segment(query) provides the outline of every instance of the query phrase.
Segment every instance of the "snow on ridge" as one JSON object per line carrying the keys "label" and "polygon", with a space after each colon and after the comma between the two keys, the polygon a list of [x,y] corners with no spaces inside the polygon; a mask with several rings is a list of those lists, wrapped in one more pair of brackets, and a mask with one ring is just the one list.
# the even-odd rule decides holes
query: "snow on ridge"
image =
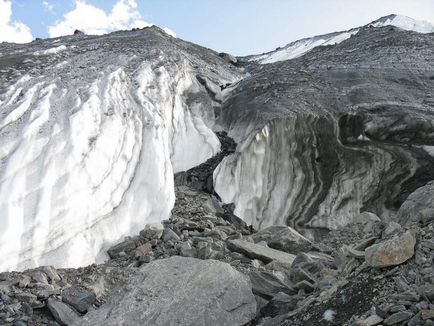
{"label": "snow on ridge", "polygon": [[370,24],[368,24],[377,27],[390,26],[394,26],[405,30],[418,32],[419,33],[434,33],[434,25],[429,22],[421,20],[416,20],[412,18],[406,16],[400,15],[392,15],[387,17],[386,17]]}
{"label": "snow on ridge", "polygon": [[[293,59],[302,56],[318,46],[324,46],[338,44],[344,41],[359,32],[361,28],[355,28],[347,31],[327,34],[299,40],[291,43],[280,49],[261,55],[251,57],[248,61],[255,61],[262,64],[266,64]],[[416,20],[407,16],[397,15],[391,15],[379,19],[371,23],[366,25],[375,27],[394,26],[405,30],[418,32],[419,33],[434,33],[434,25],[426,21]]]}

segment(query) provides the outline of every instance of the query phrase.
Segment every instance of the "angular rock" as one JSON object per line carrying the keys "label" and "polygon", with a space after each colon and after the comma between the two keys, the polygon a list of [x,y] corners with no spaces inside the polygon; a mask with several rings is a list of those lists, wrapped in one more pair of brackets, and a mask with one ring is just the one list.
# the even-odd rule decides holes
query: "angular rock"
{"label": "angular rock", "polygon": [[135,250],[134,254],[136,258],[139,258],[147,255],[151,253],[152,251],[152,246],[150,243],[146,243],[138,247]]}
{"label": "angular rock", "polygon": [[267,270],[283,272],[288,278],[290,276],[291,264],[289,263],[285,263],[277,261],[273,261],[264,266]]}
{"label": "angular rock", "polygon": [[180,248],[180,255],[186,257],[196,257],[197,255],[197,249],[192,247],[189,242],[183,242]]}
{"label": "angular rock", "polygon": [[404,311],[402,312],[398,312],[393,314],[384,320],[384,325],[388,325],[387,326],[391,325],[395,325],[408,320],[413,316],[413,313],[408,311]]}
{"label": "angular rock", "polygon": [[165,242],[167,242],[171,240],[176,242],[179,241],[180,241],[180,237],[170,228],[165,228],[162,234],[162,240]]}
{"label": "angular rock", "polygon": [[363,320],[358,322],[357,325],[360,326],[374,326],[380,324],[384,319],[379,316],[375,314],[374,314]]}
{"label": "angular rock", "polygon": [[147,240],[158,239],[160,239],[163,233],[164,229],[164,225],[161,223],[151,223],[146,225],[144,230],[140,231],[140,236]]}
{"label": "angular rock", "polygon": [[108,326],[131,325],[156,326],[185,325],[199,326],[206,325],[225,325],[229,326],[244,325],[254,318],[256,311],[256,303],[248,278],[225,263],[212,260],[202,260],[175,256],[170,258],[154,261],[140,268],[139,272],[129,279],[125,285],[110,295],[107,302],[97,310],[90,312],[74,324],[74,326],[88,326],[101,325]]}
{"label": "angular rock", "polygon": [[313,292],[315,289],[315,285],[310,282],[306,280],[303,280],[295,284],[295,286],[297,289],[301,289],[308,293],[311,292]]}
{"label": "angular rock", "polygon": [[289,295],[282,292],[278,292],[260,311],[261,316],[267,316],[274,317],[288,312],[296,308],[297,300]]}
{"label": "angular rock", "polygon": [[45,266],[41,267],[42,272],[43,272],[47,275],[51,282],[57,283],[58,282],[62,279],[61,278],[54,267],[52,266]]}
{"label": "angular rock", "polygon": [[118,258],[122,252],[124,253],[129,252],[135,250],[136,246],[136,242],[132,239],[128,239],[108,249],[107,252],[110,258],[113,259]]}
{"label": "angular rock", "polygon": [[292,228],[288,226],[280,226],[276,225],[264,229],[253,235],[252,234],[252,238],[256,244],[261,241],[265,241],[269,247],[277,250],[284,251],[289,253],[296,254],[300,252],[305,252],[309,251],[312,247],[311,241],[306,238]]}
{"label": "angular rock", "polygon": [[73,323],[79,319],[79,315],[71,308],[67,305],[55,299],[50,298],[47,302],[47,306],[50,311],[57,322],[58,322],[62,325],[64,325],[68,326],[73,324]]}
{"label": "angular rock", "polygon": [[368,265],[374,267],[384,267],[398,265],[403,263],[412,257],[414,254],[416,239],[412,231],[409,230],[402,234],[394,236],[392,239],[381,242],[373,245],[369,247],[365,250],[365,258]]}
{"label": "angular rock", "polygon": [[400,224],[392,221],[393,222],[389,222],[386,227],[383,231],[382,234],[382,238],[386,238],[398,233],[402,230],[402,228]]}
{"label": "angular rock", "polygon": [[401,206],[397,213],[397,219],[401,225],[409,225],[421,223],[427,223],[430,221],[434,220],[434,181],[431,181],[424,186],[417,189],[412,193],[408,197]]}
{"label": "angular rock", "polygon": [[422,310],[420,316],[423,320],[433,319],[434,321],[434,309],[429,309],[431,310]]}
{"label": "angular rock", "polygon": [[271,272],[251,271],[249,275],[252,287],[254,293],[263,297],[267,299],[271,298],[280,292],[288,294],[294,294],[298,292],[291,287],[275,274]]}
{"label": "angular rock", "polygon": [[86,313],[91,305],[95,303],[96,299],[96,295],[93,292],[85,290],[73,288],[66,288],[62,293],[62,301],[68,304],[74,308],[81,313]]}
{"label": "angular rock", "polygon": [[272,261],[276,261],[289,264],[292,264],[296,256],[277,250],[269,248],[264,247],[256,244],[241,240],[236,239],[234,240],[228,240],[227,245],[230,250],[238,252],[243,254],[252,259],[259,259],[265,263],[269,263]]}

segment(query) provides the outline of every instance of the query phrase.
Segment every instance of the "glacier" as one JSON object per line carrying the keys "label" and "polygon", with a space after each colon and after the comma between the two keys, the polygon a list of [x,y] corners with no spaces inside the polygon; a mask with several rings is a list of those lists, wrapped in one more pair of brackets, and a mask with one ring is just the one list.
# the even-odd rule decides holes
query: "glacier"
{"label": "glacier", "polygon": [[[331,33],[304,39],[298,40],[276,50],[260,55],[249,56],[248,60],[258,62],[262,64],[267,64],[297,58],[307,53],[318,46],[325,46],[339,44],[359,32],[361,28],[354,28],[347,31]],[[414,31],[420,33],[434,33],[434,25],[426,21],[418,20],[402,15],[390,15],[381,18],[367,25],[377,28],[387,26],[394,26],[409,31]]]}
{"label": "glacier", "polygon": [[256,228],[261,229],[271,225],[290,225],[311,238],[321,237],[327,230],[338,229],[356,220],[361,212],[375,213],[384,220],[391,220],[407,195],[434,178],[434,159],[431,147],[434,141],[434,77],[432,47],[433,35],[411,32],[399,29],[365,27],[353,37],[333,46],[316,48],[297,59],[281,61],[265,65],[252,65],[248,76],[240,82],[223,105],[217,122],[238,144],[236,152],[224,159],[214,172],[215,189],[224,203],[234,203],[234,213]]}
{"label": "glacier", "polygon": [[[373,212],[385,220],[390,219],[410,193],[434,178],[434,81],[431,26],[397,16],[387,16],[371,24],[341,33],[335,33],[293,43],[289,52],[276,52],[268,65],[251,57],[227,60],[228,56],[173,37],[155,26],[139,30],[117,32],[102,36],[78,35],[35,41],[25,45],[0,43],[0,249],[2,256],[0,271],[25,269],[37,266],[76,267],[104,261],[107,248],[142,229],[145,225],[169,218],[175,201],[174,174],[193,168],[219,153],[221,145],[215,132],[224,131],[238,143],[235,152],[224,159],[213,172],[214,192],[225,204],[234,204],[235,214],[258,229],[277,224],[289,225],[311,238],[350,223],[362,212]],[[390,25],[403,27],[391,30]]]}
{"label": "glacier", "polygon": [[21,270],[42,265],[53,265],[57,267],[73,267],[82,266],[105,259],[105,249],[125,236],[135,233],[143,225],[168,218],[174,203],[173,174],[197,165],[216,154],[220,148],[219,140],[211,130],[214,123],[214,107],[218,104],[218,93],[211,96],[209,90],[198,80],[206,80],[208,87],[219,90],[218,84],[231,83],[239,78],[239,73],[215,54],[171,37],[155,26],[132,32],[118,32],[99,38],[92,36],[74,36],[33,42],[28,45],[1,44],[2,61],[7,67],[1,66],[0,117],[0,241],[1,255],[0,270]]}

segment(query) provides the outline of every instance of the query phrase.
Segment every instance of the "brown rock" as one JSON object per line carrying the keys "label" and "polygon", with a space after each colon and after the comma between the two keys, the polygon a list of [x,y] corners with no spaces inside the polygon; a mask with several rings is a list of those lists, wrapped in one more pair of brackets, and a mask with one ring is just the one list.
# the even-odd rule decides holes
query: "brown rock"
{"label": "brown rock", "polygon": [[403,263],[409,259],[414,255],[414,252],[416,241],[413,231],[408,231],[402,234],[394,236],[392,239],[375,244],[369,247],[365,251],[365,258],[368,265],[374,267],[382,267],[393,266],[398,265]]}

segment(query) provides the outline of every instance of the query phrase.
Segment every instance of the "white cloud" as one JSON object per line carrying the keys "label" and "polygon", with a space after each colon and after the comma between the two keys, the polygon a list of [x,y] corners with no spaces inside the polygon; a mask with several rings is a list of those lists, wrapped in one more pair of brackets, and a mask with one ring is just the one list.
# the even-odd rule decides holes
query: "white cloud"
{"label": "white cloud", "polygon": [[32,41],[33,37],[30,28],[26,25],[21,22],[11,21],[12,15],[12,5],[10,0],[0,0],[0,42],[2,41],[20,43],[26,43]]}
{"label": "white cloud", "polygon": [[99,8],[87,3],[86,0],[75,0],[75,8],[71,11],[65,14],[62,21],[57,22],[48,28],[49,37],[55,37],[72,34],[77,28],[88,34],[94,34],[101,35],[115,30],[128,29],[152,25],[143,21],[140,13],[137,8],[137,4],[135,0],[118,0],[109,13]]}
{"label": "white cloud", "polygon": [[54,13],[54,6],[47,1],[45,0],[43,1],[42,2],[42,3],[45,9],[51,13]]}

